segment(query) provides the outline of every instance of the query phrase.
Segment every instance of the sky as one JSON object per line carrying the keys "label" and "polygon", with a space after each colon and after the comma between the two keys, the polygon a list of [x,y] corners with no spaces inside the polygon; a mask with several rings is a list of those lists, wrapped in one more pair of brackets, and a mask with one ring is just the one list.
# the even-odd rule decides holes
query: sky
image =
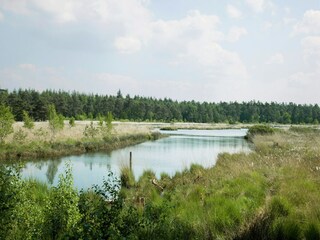
{"label": "sky", "polygon": [[313,104],[320,103],[320,0],[233,0],[229,1],[213,0],[45,0],[0,0],[0,88],[13,89],[33,89],[41,91],[47,89],[72,91],[108,95],[115,95],[119,89],[124,94],[161,98],[169,98],[180,101],[191,100],[212,102],[229,101],[237,101],[288,102]]}

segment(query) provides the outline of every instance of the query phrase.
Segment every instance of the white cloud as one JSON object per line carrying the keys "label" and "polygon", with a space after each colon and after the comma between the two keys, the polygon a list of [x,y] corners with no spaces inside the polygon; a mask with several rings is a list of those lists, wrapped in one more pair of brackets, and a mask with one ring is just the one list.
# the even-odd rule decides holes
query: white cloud
{"label": "white cloud", "polygon": [[229,31],[227,38],[227,40],[231,42],[235,42],[239,40],[242,36],[247,35],[247,33],[248,33],[246,29],[242,27],[232,27]]}
{"label": "white cloud", "polygon": [[29,14],[30,12],[28,8],[28,4],[27,0],[0,0],[0,8],[19,14]]}
{"label": "white cloud", "polygon": [[230,18],[236,18],[234,19],[240,18],[242,17],[242,13],[239,9],[234,6],[230,4],[228,4],[226,9],[227,13]]}
{"label": "white cloud", "polygon": [[24,64],[20,64],[19,67],[20,69],[34,72],[35,70],[36,72],[37,68],[34,64],[26,63]]}
{"label": "white cloud", "polygon": [[116,49],[121,53],[128,54],[133,54],[138,52],[143,48],[147,48],[152,52],[162,52],[166,57],[167,63],[174,62],[178,65],[199,70],[211,79],[220,79],[222,82],[225,78],[232,79],[247,78],[247,72],[246,68],[238,54],[223,48],[221,42],[228,41],[234,42],[247,33],[246,29],[238,27],[231,28],[229,32],[225,34],[218,29],[220,21],[219,17],[212,15],[206,15],[196,10],[190,11],[184,18],[173,20],[158,20],[154,19],[152,14],[146,7],[149,1],[141,0],[50,0],[45,1],[41,0],[0,0],[0,8],[20,14],[33,14],[36,20],[40,15],[47,14],[51,23],[58,23],[58,28],[62,25],[71,23],[80,25],[84,22],[87,29],[92,26],[102,34],[105,41],[111,42]]}
{"label": "white cloud", "polygon": [[150,13],[145,7],[148,1],[140,0],[116,0],[118,1],[110,0],[45,0],[47,1],[39,0],[0,0],[0,8],[19,14],[35,14],[38,12],[44,12],[49,14],[55,22],[64,23],[85,20],[107,23],[113,22],[122,23],[130,27],[132,22],[135,23],[141,21],[141,19],[148,18]]}
{"label": "white cloud", "polygon": [[33,88],[38,90],[53,89],[67,89],[72,90],[72,86],[76,86],[78,84],[72,82],[65,77],[63,70],[57,68],[47,67],[39,67],[33,64],[21,64],[10,68],[0,69],[0,81],[4,81],[0,83],[1,87],[10,89],[27,88]]}
{"label": "white cloud", "polygon": [[264,29],[268,29],[272,28],[273,25],[272,22],[267,21],[263,23],[265,24],[263,25],[264,27]]}
{"label": "white cloud", "polygon": [[319,102],[320,76],[319,66],[315,71],[310,72],[300,71],[293,74],[288,78],[287,86],[295,100],[304,103],[317,103]]}
{"label": "white cloud", "polygon": [[152,22],[152,35],[154,40],[158,40],[167,44],[169,40],[169,42],[181,42],[190,41],[205,37],[210,39],[212,41],[218,41],[223,39],[223,34],[216,29],[220,21],[218,17],[214,15],[205,15],[200,13],[200,12],[196,10],[194,11],[190,11],[187,16],[181,19],[177,20],[172,20],[168,21],[160,20]]}
{"label": "white cloud", "polygon": [[136,52],[140,50],[141,48],[141,42],[139,39],[131,37],[120,37],[115,39],[115,47],[121,52],[119,53],[127,54],[131,54]]}
{"label": "white cloud", "polygon": [[246,0],[247,5],[254,11],[257,12],[262,12],[264,9],[265,1],[263,0]]}
{"label": "white cloud", "polygon": [[270,57],[266,62],[266,64],[283,64],[284,62],[284,58],[283,54],[279,53],[276,53]]}
{"label": "white cloud", "polygon": [[304,60],[308,62],[318,64],[320,67],[320,36],[309,36],[302,39],[301,43],[303,50]]}
{"label": "white cloud", "polygon": [[302,33],[307,34],[320,34],[320,11],[318,10],[309,10],[304,13],[304,15],[302,21],[299,22],[294,26],[293,31],[294,34],[298,34]]}
{"label": "white cloud", "polygon": [[284,7],[284,11],[286,15],[287,13],[287,15],[291,13],[291,11],[290,7]]}
{"label": "white cloud", "polygon": [[285,25],[289,25],[293,24],[297,22],[297,19],[293,18],[288,17],[290,18],[288,18],[287,17],[283,18],[283,21]]}
{"label": "white cloud", "polygon": [[254,12],[259,13],[260,13],[267,9],[271,9],[273,14],[275,14],[275,6],[271,1],[267,0],[246,0],[246,3]]}
{"label": "white cloud", "polygon": [[4,16],[0,10],[0,20],[1,22],[4,18]]}
{"label": "white cloud", "polygon": [[236,53],[226,50],[220,44],[220,42],[225,40],[236,41],[247,32],[244,28],[232,28],[228,36],[217,30],[217,26],[220,20],[216,15],[206,15],[202,14],[198,11],[192,11],[183,19],[171,21],[165,21],[161,20],[157,21],[152,24],[152,44],[156,44],[156,48],[160,48],[169,53],[174,57],[170,62],[176,65],[186,64],[192,66],[198,65],[203,68],[203,71],[212,79],[216,79],[231,78],[236,76],[242,78],[246,78],[247,74],[246,69],[240,58]]}

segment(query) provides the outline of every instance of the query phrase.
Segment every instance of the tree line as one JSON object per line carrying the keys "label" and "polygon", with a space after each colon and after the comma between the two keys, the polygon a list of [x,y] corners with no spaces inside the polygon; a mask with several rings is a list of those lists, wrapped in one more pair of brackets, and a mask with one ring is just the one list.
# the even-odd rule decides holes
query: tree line
{"label": "tree line", "polygon": [[116,95],[104,95],[80,93],[75,91],[71,92],[63,91],[46,90],[41,92],[30,89],[21,89],[12,91],[0,90],[0,98],[1,104],[9,106],[11,109],[16,121],[22,121],[24,110],[36,121],[47,120],[48,105],[52,104],[56,107],[57,113],[69,118],[73,117],[78,120],[91,119],[96,119],[111,112],[115,119],[126,119],[136,121],[166,121],[164,122],[178,121],[212,123],[224,122],[235,123],[273,123],[296,124],[306,123],[307,124],[318,124],[320,120],[320,109],[318,105],[304,104],[267,102],[263,103],[258,101],[242,102],[218,102],[220,103],[208,102],[184,101],[179,102],[168,98],[160,99],[150,97],[132,96],[129,95],[123,96],[120,89]]}

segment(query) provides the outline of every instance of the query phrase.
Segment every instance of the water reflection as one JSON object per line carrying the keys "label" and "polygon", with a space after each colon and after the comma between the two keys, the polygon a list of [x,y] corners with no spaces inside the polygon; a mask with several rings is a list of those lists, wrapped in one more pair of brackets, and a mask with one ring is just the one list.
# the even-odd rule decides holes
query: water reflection
{"label": "water reflection", "polygon": [[52,160],[46,160],[34,162],[28,162],[22,172],[23,177],[34,177],[42,181],[55,185],[58,183],[58,175],[64,172],[64,166],[67,161],[71,161],[72,164],[75,186],[79,188],[88,188],[95,184],[101,184],[104,178],[110,170],[119,176],[121,166],[129,164],[129,153],[133,152],[133,169],[136,179],[147,169],[151,169],[159,177],[162,172],[172,175],[177,171],[180,171],[194,163],[200,164],[206,167],[213,166],[216,162],[217,157],[219,153],[226,152],[233,153],[242,151],[247,152],[249,151],[248,143],[241,136],[245,135],[246,130],[210,130],[212,131],[204,130],[199,131],[187,130],[174,132],[172,136],[152,142],[147,142],[137,145],[114,151],[108,154],[104,153],[85,154],[78,156],[73,156]]}
{"label": "water reflection", "polygon": [[47,168],[46,175],[48,183],[53,184],[54,179],[57,172],[58,172],[58,168],[62,160],[60,159],[51,161],[47,162],[49,163]]}

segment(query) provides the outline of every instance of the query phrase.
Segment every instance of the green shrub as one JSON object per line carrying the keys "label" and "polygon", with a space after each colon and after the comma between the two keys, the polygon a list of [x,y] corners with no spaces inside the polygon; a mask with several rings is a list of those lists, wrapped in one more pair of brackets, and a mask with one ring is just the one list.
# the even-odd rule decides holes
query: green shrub
{"label": "green shrub", "polygon": [[74,127],[75,125],[75,118],[73,117],[71,117],[69,121],[69,123],[70,127]]}
{"label": "green shrub", "polygon": [[51,105],[48,105],[48,110],[47,115],[48,113],[49,126],[52,132],[52,138],[54,138],[56,133],[64,128],[64,118],[61,114],[57,114],[55,107],[53,104],[49,104]]}
{"label": "green shrub", "polygon": [[10,108],[2,105],[0,105],[0,143],[4,142],[4,138],[8,135],[13,132],[13,128],[12,125],[14,122],[14,117],[12,113]]}
{"label": "green shrub", "polygon": [[86,137],[93,138],[97,136],[99,132],[99,130],[96,126],[95,128],[92,121],[91,120],[90,125],[86,125],[84,130],[83,135]]}
{"label": "green shrub", "polygon": [[23,143],[25,140],[27,136],[27,135],[21,128],[13,134],[13,141],[17,143]]}
{"label": "green shrub", "polygon": [[46,234],[54,239],[65,239],[71,237],[76,234],[78,230],[77,227],[78,223],[81,219],[81,215],[78,208],[79,197],[76,189],[74,188],[73,183],[72,169],[68,162],[66,166],[65,175],[61,174],[59,177],[59,182],[57,187],[53,187],[50,193],[48,203],[45,212],[45,216]]}
{"label": "green shrub", "polygon": [[20,185],[20,179],[19,170],[14,167],[7,167],[1,163],[0,166],[0,222],[0,239],[5,239],[10,231],[12,223],[15,217],[14,214],[14,210],[20,201],[19,197]]}
{"label": "green shrub", "polygon": [[28,112],[24,110],[23,113],[23,117],[24,127],[29,129],[33,129],[34,127],[34,120],[29,116]]}
{"label": "green shrub", "polygon": [[274,133],[274,129],[266,125],[254,125],[248,129],[247,136],[246,134],[245,138],[250,140],[256,135],[270,135]]}

